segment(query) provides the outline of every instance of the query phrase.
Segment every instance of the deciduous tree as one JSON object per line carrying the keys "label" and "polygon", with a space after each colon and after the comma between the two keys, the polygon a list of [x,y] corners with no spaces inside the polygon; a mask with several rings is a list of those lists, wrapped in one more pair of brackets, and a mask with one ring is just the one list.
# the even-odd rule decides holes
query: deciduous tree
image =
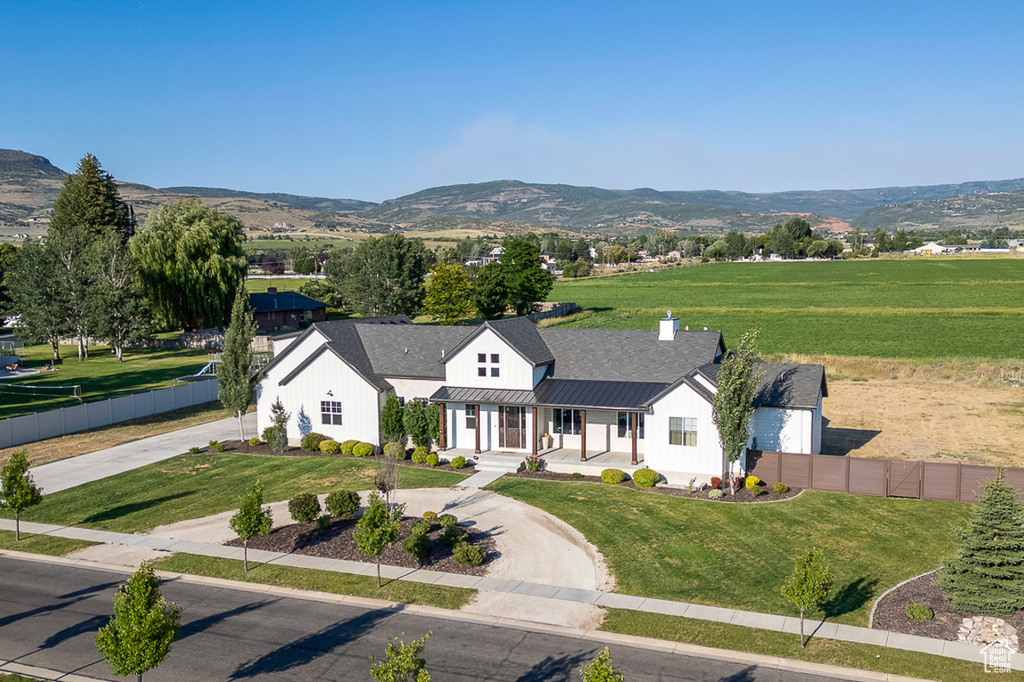
{"label": "deciduous tree", "polygon": [[28,470],[27,451],[23,449],[13,453],[9,461],[0,471],[0,509],[8,510],[15,513],[16,521],[16,540],[20,541],[20,516],[22,512],[40,503],[43,497],[40,488],[36,486],[31,475]]}
{"label": "deciduous tree", "polygon": [[401,517],[404,510],[404,505],[394,505],[390,509],[383,498],[375,492],[371,492],[368,506],[357,523],[355,538],[359,550],[367,556],[376,558],[378,587],[381,587],[380,568],[380,556],[386,547],[396,540],[399,534]]}
{"label": "deciduous tree", "polygon": [[824,561],[823,550],[816,548],[805,550],[803,555],[796,560],[793,573],[782,588],[782,594],[800,610],[800,629],[801,647],[807,647],[804,635],[804,615],[806,610],[818,607],[828,599],[832,588],[833,578],[830,570]]}
{"label": "deciduous tree", "polygon": [[751,329],[743,334],[736,349],[722,359],[716,382],[716,391],[712,405],[712,416],[729,468],[728,476],[732,494],[735,494],[733,470],[734,464],[743,454],[750,437],[750,419],[754,410],[753,402],[762,377],[760,372],[756,372],[754,366],[756,358],[756,341],[759,333],[759,329]]}
{"label": "deciduous tree", "polygon": [[508,306],[509,294],[507,282],[501,264],[497,262],[492,262],[480,269],[474,281],[476,309],[487,321],[502,318]]}
{"label": "deciduous tree", "polygon": [[327,280],[357,314],[374,316],[399,314],[414,315],[419,309],[424,297],[424,277],[427,271],[423,243],[417,239],[410,240],[398,233],[366,240],[353,251],[332,256],[324,267]]}
{"label": "deciduous tree", "polygon": [[250,539],[258,535],[266,535],[271,532],[273,523],[271,508],[263,506],[263,487],[258,480],[243,496],[239,510],[232,516],[229,523],[231,528],[243,542],[243,551],[244,571],[248,571],[247,558],[247,544]]}
{"label": "deciduous tree", "polygon": [[251,345],[256,330],[256,326],[249,303],[249,297],[244,287],[240,287],[234,301],[230,324],[225,335],[225,345],[217,372],[217,379],[219,386],[218,398],[225,408],[236,414],[238,420],[240,439],[245,440],[243,417],[252,402],[254,387],[253,356]]}
{"label": "deciduous tree", "polygon": [[473,316],[476,311],[474,288],[462,267],[458,265],[440,265],[432,272],[424,303],[424,312],[442,325],[453,325],[458,324]]}
{"label": "deciduous tree", "polygon": [[376,682],[430,682],[431,677],[426,668],[426,661],[419,656],[432,632],[428,631],[423,637],[407,644],[397,638],[387,645],[385,661],[380,661],[371,655],[370,660],[376,662],[371,671],[371,675]]}
{"label": "deciduous tree", "polygon": [[553,287],[553,274],[541,268],[539,246],[531,240],[519,237],[505,239],[502,244],[504,250],[501,256],[500,266],[505,276],[508,299],[507,304],[514,308],[516,315],[525,315],[531,312],[536,303],[544,300]]}
{"label": "deciduous tree", "polygon": [[580,676],[581,682],[624,682],[624,676],[614,669],[612,663],[612,659],[608,647],[604,647],[597,657],[586,666],[580,669]]}
{"label": "deciduous tree", "polygon": [[53,252],[40,243],[25,242],[6,277],[11,302],[7,311],[19,317],[18,332],[23,340],[30,343],[44,343],[51,346],[53,361],[60,361],[60,339],[71,331],[68,322],[68,302],[65,293],[59,284],[58,264]]}
{"label": "deciduous tree", "polygon": [[144,338],[151,332],[151,311],[139,288],[134,258],[128,246],[118,234],[110,233],[97,239],[94,254],[94,278],[90,301],[90,328],[93,335],[106,341],[114,352],[118,362],[122,362],[124,346]]}

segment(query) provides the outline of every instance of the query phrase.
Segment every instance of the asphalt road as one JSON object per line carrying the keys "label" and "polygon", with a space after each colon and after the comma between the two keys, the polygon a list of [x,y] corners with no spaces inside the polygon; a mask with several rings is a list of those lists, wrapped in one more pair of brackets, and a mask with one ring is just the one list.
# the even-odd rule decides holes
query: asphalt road
{"label": "asphalt road", "polygon": [[[167,580],[163,585],[163,595],[183,606],[182,633],[163,665],[145,675],[146,682],[262,679],[287,681],[328,680],[343,682],[369,679],[369,655],[383,656],[387,642],[404,633],[407,641],[433,631],[423,654],[434,682],[578,680],[578,672],[602,647],[596,643],[551,635],[378,610],[372,610]],[[128,575],[0,557],[0,659],[108,680],[117,680],[95,651],[94,634],[111,617],[113,593]],[[631,682],[686,680],[745,682],[818,682],[826,678],[622,646],[610,647],[616,668]]]}

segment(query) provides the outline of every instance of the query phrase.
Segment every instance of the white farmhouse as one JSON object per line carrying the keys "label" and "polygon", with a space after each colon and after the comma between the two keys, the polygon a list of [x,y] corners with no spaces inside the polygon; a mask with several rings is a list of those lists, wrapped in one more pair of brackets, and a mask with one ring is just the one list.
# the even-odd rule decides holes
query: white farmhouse
{"label": "white farmhouse", "polygon": [[[538,328],[524,317],[488,322],[475,328],[414,325],[404,316],[316,323],[303,332],[275,343],[275,359],[265,368],[258,395],[259,429],[270,426],[270,405],[278,398],[292,415],[288,436],[293,442],[300,438],[299,414],[312,422],[312,429],[336,440],[356,439],[380,445],[379,413],[389,392],[407,400],[421,398],[442,404],[440,449],[482,456],[538,454],[565,470],[567,461],[616,461],[627,471],[646,465],[673,482],[706,482],[727,468],[711,414],[717,376],[725,346],[720,332],[680,330],[678,320],[669,316],[659,321],[659,330],[613,330]],[[820,453],[823,398],[828,395],[823,366],[758,363],[763,376],[752,424],[751,448],[800,453]]]}

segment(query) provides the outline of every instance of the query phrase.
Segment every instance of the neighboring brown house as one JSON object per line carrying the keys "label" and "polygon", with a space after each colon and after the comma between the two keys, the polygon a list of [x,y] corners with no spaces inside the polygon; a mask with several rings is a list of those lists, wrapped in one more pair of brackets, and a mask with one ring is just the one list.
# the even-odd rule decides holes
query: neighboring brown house
{"label": "neighboring brown house", "polygon": [[271,287],[264,293],[250,293],[250,302],[257,328],[263,331],[271,331],[281,329],[296,329],[303,323],[326,321],[326,304],[293,291],[278,292],[276,288]]}

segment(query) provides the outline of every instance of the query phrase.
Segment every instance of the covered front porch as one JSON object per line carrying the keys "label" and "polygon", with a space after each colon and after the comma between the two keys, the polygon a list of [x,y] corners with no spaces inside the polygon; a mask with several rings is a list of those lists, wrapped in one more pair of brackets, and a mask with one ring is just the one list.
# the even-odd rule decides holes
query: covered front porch
{"label": "covered front porch", "polygon": [[[604,469],[613,468],[619,469],[631,475],[634,471],[645,467],[641,453],[637,464],[633,464],[631,452],[616,451],[589,452],[586,459],[582,459],[580,450],[572,448],[539,449],[537,453],[544,462],[544,470],[560,473],[580,473],[590,476],[599,476]],[[529,453],[515,453],[499,451],[487,451],[476,453],[472,448],[452,448],[442,452],[445,458],[449,460],[459,456],[465,457],[468,462],[475,463],[479,470],[494,470],[515,471],[520,468]]]}

